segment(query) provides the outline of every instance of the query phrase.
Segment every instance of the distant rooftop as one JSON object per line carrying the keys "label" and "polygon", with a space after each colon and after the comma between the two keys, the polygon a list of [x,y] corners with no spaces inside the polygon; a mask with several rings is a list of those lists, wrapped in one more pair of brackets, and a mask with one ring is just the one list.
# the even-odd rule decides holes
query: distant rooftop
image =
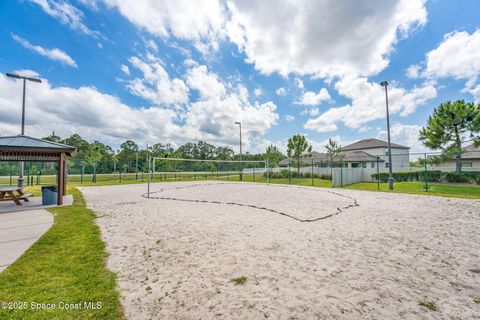
{"label": "distant rooftop", "polygon": [[[335,162],[341,162],[339,161],[348,162],[376,162],[377,158],[363,151],[342,151],[332,160]],[[312,152],[310,157],[306,157],[301,159],[302,164],[312,164],[310,163],[318,164],[324,162],[329,162],[330,160],[326,153]],[[278,164],[281,166],[287,166],[290,161],[295,160],[288,158],[283,160]],[[384,162],[384,160],[378,159],[379,162]]]}
{"label": "distant rooftop", "polygon": [[[343,147],[342,146],[342,151],[349,151],[365,149],[380,148],[384,147],[387,148],[388,146],[388,142],[386,141],[381,140],[373,138],[369,138],[371,139],[364,139]],[[409,149],[411,148],[405,146],[394,143],[390,143],[392,148],[405,149]]]}
{"label": "distant rooftop", "polygon": [[76,150],[76,148],[68,145],[53,142],[32,137],[24,135],[17,135],[15,136],[10,136],[0,137],[0,149],[5,150],[17,151],[18,150],[32,150],[47,151],[66,152],[70,153]]}
{"label": "distant rooftop", "polygon": [[472,144],[464,148],[464,152],[461,157],[463,159],[480,159],[480,148],[476,147]]}

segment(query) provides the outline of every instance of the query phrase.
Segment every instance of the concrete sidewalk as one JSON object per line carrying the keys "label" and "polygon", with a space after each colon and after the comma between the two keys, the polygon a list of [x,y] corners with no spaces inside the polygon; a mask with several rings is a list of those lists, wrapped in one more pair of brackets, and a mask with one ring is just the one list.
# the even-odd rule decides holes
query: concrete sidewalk
{"label": "concrete sidewalk", "polygon": [[34,210],[0,213],[0,272],[1,272],[14,262],[34,243],[51,227],[54,221],[53,215],[49,212],[43,209],[36,209]]}

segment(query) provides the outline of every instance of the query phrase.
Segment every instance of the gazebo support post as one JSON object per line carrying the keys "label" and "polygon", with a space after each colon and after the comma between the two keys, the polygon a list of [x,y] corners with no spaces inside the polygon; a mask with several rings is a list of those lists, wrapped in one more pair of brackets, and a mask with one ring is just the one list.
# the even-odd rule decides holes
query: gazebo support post
{"label": "gazebo support post", "polygon": [[64,173],[63,190],[63,196],[67,194],[66,191],[66,187],[68,178],[68,174],[67,161],[66,162],[67,157],[65,155],[64,158]]}
{"label": "gazebo support post", "polygon": [[61,152],[58,164],[58,173],[57,178],[58,176],[57,187],[57,205],[62,205],[63,203],[64,182],[65,178],[65,154]]}

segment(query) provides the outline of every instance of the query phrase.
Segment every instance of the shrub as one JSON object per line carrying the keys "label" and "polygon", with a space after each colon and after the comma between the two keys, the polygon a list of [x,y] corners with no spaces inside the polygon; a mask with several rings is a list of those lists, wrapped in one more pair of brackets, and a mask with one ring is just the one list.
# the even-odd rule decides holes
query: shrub
{"label": "shrub", "polygon": [[480,184],[480,171],[465,171],[467,172],[462,172],[466,175],[472,180],[470,181],[477,182],[475,183]]}
{"label": "shrub", "polygon": [[[270,178],[273,179],[277,179],[288,178],[289,174],[288,170],[282,170],[279,172],[271,172],[270,174]],[[311,172],[306,172],[298,174],[296,170],[291,170],[290,173],[290,177],[293,178],[312,178],[312,174]],[[331,180],[332,176],[329,174],[319,174],[313,173],[313,178]],[[268,178],[268,173],[266,172],[262,175],[266,178]]]}
{"label": "shrub", "polygon": [[411,181],[418,180],[418,176],[417,172],[395,172],[394,174],[393,172],[394,181]]}
{"label": "shrub", "polygon": [[284,169],[280,171],[281,176],[284,178],[288,177],[289,175],[288,170]]}
{"label": "shrub", "polygon": [[461,183],[465,183],[470,181],[470,176],[464,173],[448,172],[446,175],[446,180],[449,182]]}
{"label": "shrub", "polygon": [[376,173],[371,175],[372,180],[380,180],[380,182],[387,182],[389,177],[389,173],[380,173],[378,174]]}
{"label": "shrub", "polygon": [[430,182],[440,182],[445,174],[440,171],[441,170],[431,170],[427,171],[421,171],[417,172],[419,180],[424,181],[425,181],[425,176],[427,176],[427,181]]}

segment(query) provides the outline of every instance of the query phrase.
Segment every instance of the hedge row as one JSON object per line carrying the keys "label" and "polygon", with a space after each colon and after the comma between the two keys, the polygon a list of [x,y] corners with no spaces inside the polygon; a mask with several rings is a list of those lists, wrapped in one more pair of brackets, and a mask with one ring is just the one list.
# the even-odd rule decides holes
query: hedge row
{"label": "hedge row", "polygon": [[[290,175],[288,171],[289,170],[281,170],[280,172],[270,173],[270,178],[275,179],[290,178],[288,177],[295,178],[312,178],[312,173],[308,172],[302,173],[297,173],[297,171],[290,170]],[[332,176],[329,174],[313,174],[313,178],[323,179],[328,180],[332,180]],[[265,171],[264,176],[264,177],[268,177],[267,173]]]}
{"label": "hedge row", "polygon": [[[443,172],[439,170],[430,170],[428,171],[402,172],[394,172],[393,175],[394,181],[400,182],[405,181],[421,181],[438,182],[443,181],[463,183],[474,182],[480,185],[480,171],[460,172],[462,173],[450,172]],[[371,175],[372,180],[377,181],[378,178],[382,182],[388,182],[389,173],[382,173],[376,174],[376,173]]]}

